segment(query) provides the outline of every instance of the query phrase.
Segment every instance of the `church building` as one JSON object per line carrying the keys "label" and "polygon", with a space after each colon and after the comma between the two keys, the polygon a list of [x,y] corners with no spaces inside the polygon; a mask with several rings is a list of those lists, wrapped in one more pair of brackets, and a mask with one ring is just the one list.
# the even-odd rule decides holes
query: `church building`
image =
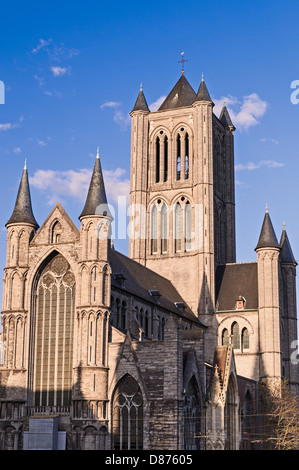
{"label": "church building", "polygon": [[218,118],[213,111],[214,106],[203,77],[196,93],[183,73],[158,110],[151,112],[141,88],[131,114],[131,156],[129,257],[117,251],[112,242],[111,215],[98,151],[84,208],[78,208],[79,229],[58,202],[40,227],[34,216],[26,164],[23,171],[14,208],[7,224],[7,253],[3,281],[2,327],[0,349],[0,449],[99,450],[200,450],[254,449],[258,427],[259,384],[286,378],[294,391],[298,392],[298,366],[291,361],[292,346],[297,339],[296,286],[296,263],[285,227],[278,242],[267,208],[255,249],[256,257],[251,263],[237,263],[235,233],[234,127],[225,104]]}

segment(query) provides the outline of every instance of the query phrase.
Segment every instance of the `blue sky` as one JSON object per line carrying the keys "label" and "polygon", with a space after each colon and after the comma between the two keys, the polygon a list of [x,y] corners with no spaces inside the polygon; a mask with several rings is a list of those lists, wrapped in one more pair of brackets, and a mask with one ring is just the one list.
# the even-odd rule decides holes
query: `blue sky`
{"label": "blue sky", "polygon": [[[6,223],[12,212],[25,158],[30,176],[32,201],[35,217],[41,226],[58,199],[75,223],[79,226],[78,217],[83,207],[97,146],[99,147],[109,201],[114,203],[118,195],[127,196],[130,170],[130,119],[128,115],[134,105],[141,82],[148,104],[152,106],[168,94],[180,76],[181,51],[185,52],[185,76],[196,91],[203,73],[217,113],[224,98],[236,128],[235,137],[237,250],[237,261],[256,261],[255,249],[267,204],[278,239],[284,222],[296,257],[299,258],[299,221],[297,204],[299,137],[299,105],[291,103],[291,83],[299,78],[298,41],[298,25],[299,3],[295,1],[195,1],[107,2],[100,1],[70,2],[54,1],[7,2],[1,5],[0,56],[0,79],[5,83],[5,104],[0,106],[0,188],[1,196],[0,217],[0,269],[5,265]],[[115,247],[126,253],[128,240],[115,240]]]}

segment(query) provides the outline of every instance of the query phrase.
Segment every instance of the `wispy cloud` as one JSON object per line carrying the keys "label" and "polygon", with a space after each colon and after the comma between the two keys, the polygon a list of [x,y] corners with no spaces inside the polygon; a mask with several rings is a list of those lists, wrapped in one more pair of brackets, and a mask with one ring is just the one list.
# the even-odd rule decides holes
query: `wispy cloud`
{"label": "wispy cloud", "polygon": [[3,123],[1,124],[0,122],[0,132],[5,132],[12,129],[16,127],[16,124],[8,123]]}
{"label": "wispy cloud", "polygon": [[263,142],[269,142],[274,144],[277,145],[279,144],[279,141],[275,140],[277,139],[271,138],[261,138],[260,141]]}
{"label": "wispy cloud", "polygon": [[126,129],[130,124],[130,118],[129,114],[125,114],[120,108],[121,108],[122,103],[114,101],[107,101],[100,106],[100,109],[103,109],[108,108],[113,109],[113,119],[122,129]]}
{"label": "wispy cloud", "polygon": [[166,98],[166,96],[163,96],[159,97],[156,101],[149,105],[150,112],[151,110],[152,112],[158,110],[159,108]]}
{"label": "wispy cloud", "polygon": [[17,154],[22,152],[22,151],[21,147],[17,147],[13,149],[13,152]]}
{"label": "wispy cloud", "polygon": [[241,102],[235,97],[231,96],[223,97],[220,99],[212,99],[215,105],[214,110],[215,114],[219,116],[225,100],[227,108],[233,123],[239,130],[243,130],[247,131],[250,127],[255,126],[259,124],[259,119],[263,117],[266,112],[268,106],[267,102],[263,100],[259,97],[257,93],[251,93],[250,95],[244,96]]}
{"label": "wispy cloud", "polygon": [[270,168],[276,168],[283,167],[284,163],[279,162],[271,160],[262,160],[257,163],[251,162],[246,163],[248,164],[239,164],[235,166],[235,170],[237,171],[248,170],[250,171],[258,169],[264,166]]}
{"label": "wispy cloud", "polygon": [[39,52],[40,50],[45,48],[51,44],[52,40],[53,39],[43,40],[45,39],[40,39],[37,46],[32,51],[33,54],[35,54]]}
{"label": "wispy cloud", "polygon": [[[46,195],[48,204],[53,205],[59,200],[69,197],[76,199],[84,204],[86,197],[92,173],[91,169],[81,169],[79,170],[58,171],[48,170],[37,170],[34,175],[30,178],[30,184],[37,189]],[[128,178],[126,178],[126,170],[119,168],[112,170],[103,170],[103,173],[108,202],[112,204],[117,202],[119,196],[128,196],[130,183]]]}
{"label": "wispy cloud", "polygon": [[62,76],[66,74],[70,74],[71,68],[69,67],[51,66],[50,69],[54,76],[57,77]]}

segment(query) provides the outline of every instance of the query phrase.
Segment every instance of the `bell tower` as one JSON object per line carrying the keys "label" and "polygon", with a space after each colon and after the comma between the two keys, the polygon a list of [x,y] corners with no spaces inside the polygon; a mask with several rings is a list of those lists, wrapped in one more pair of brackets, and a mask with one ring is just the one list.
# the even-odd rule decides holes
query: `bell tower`
{"label": "bell tower", "polygon": [[[234,180],[233,173],[233,134],[234,128],[225,107],[218,119],[213,112],[214,107],[203,76],[197,94],[191,86],[182,70],[181,76],[158,110],[150,112],[143,91],[139,93],[136,103],[131,113],[132,121],[131,165],[131,216],[130,257],[142,264],[170,279],[188,305],[209,324],[213,322],[211,314],[214,313],[215,267],[218,263],[235,262]],[[190,278],[194,287],[190,289]]]}

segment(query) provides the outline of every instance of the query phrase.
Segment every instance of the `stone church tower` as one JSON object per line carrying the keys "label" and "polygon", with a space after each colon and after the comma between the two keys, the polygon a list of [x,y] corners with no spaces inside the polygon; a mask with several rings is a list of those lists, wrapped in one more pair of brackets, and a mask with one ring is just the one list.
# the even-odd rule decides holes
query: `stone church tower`
{"label": "stone church tower", "polygon": [[[234,184],[234,127],[224,104],[219,120],[213,112],[213,104],[203,78],[196,94],[183,73],[180,78],[158,110],[150,113],[143,91],[140,91],[132,113],[131,184],[132,235],[130,241],[130,257],[168,278],[176,287],[188,305],[207,325],[212,326],[215,318],[211,313],[215,311],[215,270],[218,264],[235,262],[235,207]],[[215,336],[211,342],[215,345],[216,340]],[[212,333],[215,335],[215,324]]]}

